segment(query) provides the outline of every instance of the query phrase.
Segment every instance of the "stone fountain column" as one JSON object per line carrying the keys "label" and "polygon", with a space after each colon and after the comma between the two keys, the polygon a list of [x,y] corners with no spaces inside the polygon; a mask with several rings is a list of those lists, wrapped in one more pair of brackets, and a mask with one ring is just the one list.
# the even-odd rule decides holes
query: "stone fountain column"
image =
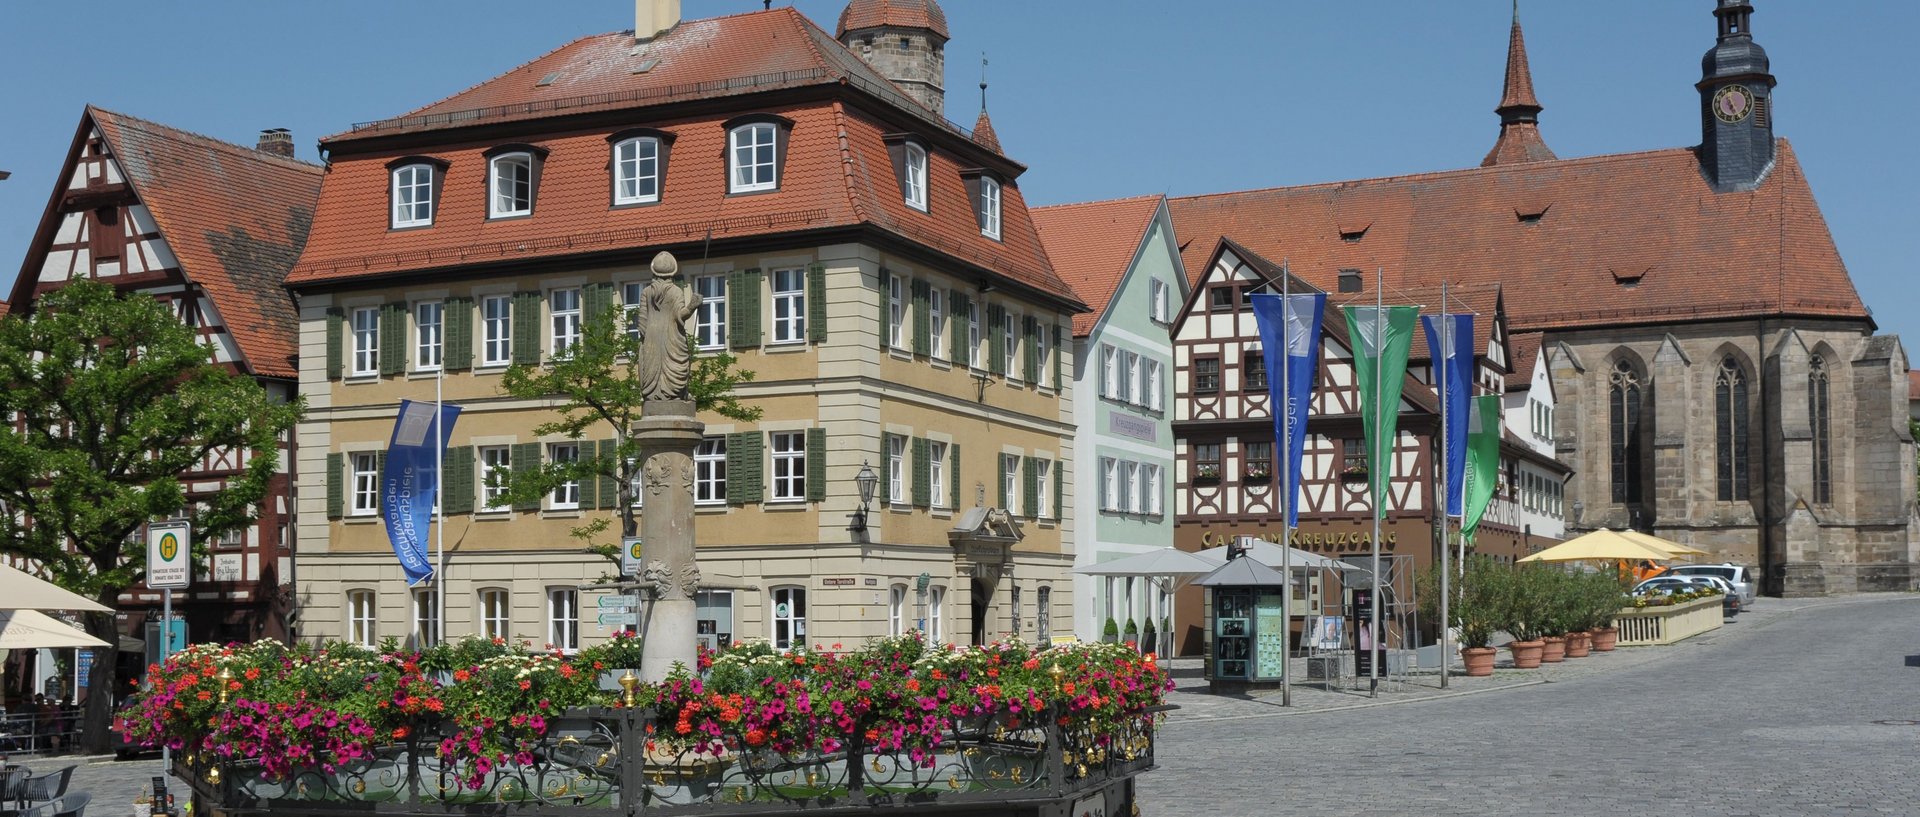
{"label": "stone fountain column", "polygon": [[694,596],[700,585],[700,572],[695,559],[694,518],[694,452],[701,440],[705,425],[696,419],[695,404],[690,400],[651,399],[644,402],[643,417],[635,425],[635,438],[639,446],[644,504],[640,529],[646,561],[641,578],[643,597],[652,599],[642,605],[639,629],[645,641],[640,673],[642,682],[654,683],[664,680],[677,663],[696,669],[696,614]]}

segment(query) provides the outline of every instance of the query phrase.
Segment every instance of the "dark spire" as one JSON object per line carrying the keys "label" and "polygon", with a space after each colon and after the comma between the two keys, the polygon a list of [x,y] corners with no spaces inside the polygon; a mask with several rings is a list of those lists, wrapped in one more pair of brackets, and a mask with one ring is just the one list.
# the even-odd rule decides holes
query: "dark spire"
{"label": "dark spire", "polygon": [[1771,92],[1775,84],[1765,50],[1754,41],[1751,32],[1752,4],[1747,0],[1719,0],[1714,12],[1718,26],[1717,43],[1702,57],[1702,79],[1695,85],[1701,96],[1703,137],[1700,152],[1702,167],[1717,192],[1750,190],[1759,185],[1773,164],[1775,149],[1772,122]]}
{"label": "dark spire", "polygon": [[1482,166],[1552,160],[1558,158],[1545,144],[1537,125],[1538,115],[1543,109],[1535,96],[1522,30],[1518,15],[1518,0],[1514,1],[1503,93],[1500,103],[1495,110],[1501,118],[1501,132],[1494,147],[1483,160]]}

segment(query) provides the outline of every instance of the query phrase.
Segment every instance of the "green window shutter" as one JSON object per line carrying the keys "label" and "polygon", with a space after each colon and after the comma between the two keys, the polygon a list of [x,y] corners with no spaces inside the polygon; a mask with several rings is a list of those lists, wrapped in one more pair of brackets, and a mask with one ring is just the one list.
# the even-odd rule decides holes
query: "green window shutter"
{"label": "green window shutter", "polygon": [[728,485],[728,503],[733,505],[763,502],[764,488],[762,447],[764,442],[763,432],[732,433],[727,436]]}
{"label": "green window shutter", "polygon": [[731,276],[728,291],[729,317],[728,334],[731,348],[738,350],[760,347],[762,337],[761,318],[762,271],[757,267],[734,272]]}
{"label": "green window shutter", "polygon": [[1038,361],[1037,352],[1038,322],[1032,315],[1024,317],[1022,326],[1024,339],[1023,350],[1023,378],[1030,385],[1038,383]]}
{"label": "green window shutter", "polygon": [[[536,443],[513,444],[509,453],[511,479],[516,482],[526,479],[539,467],[542,460],[541,444]],[[530,498],[514,502],[513,511],[539,511],[542,500],[537,495]]]}
{"label": "green window shutter", "polygon": [[474,454],[471,446],[447,447],[444,454],[441,502],[445,514],[472,513],[475,497],[473,460]]}
{"label": "green window shutter", "polygon": [[947,301],[949,312],[949,358],[957,366],[967,366],[969,361],[967,345],[968,335],[966,319],[968,298],[957,290],[949,290]]}
{"label": "green window shutter", "polygon": [[957,443],[951,443],[949,447],[950,464],[948,477],[950,490],[950,507],[957,509],[961,506],[962,490],[961,467],[961,446]]}
{"label": "green window shutter", "polygon": [[608,283],[592,283],[583,287],[583,309],[582,322],[583,326],[603,316],[613,305],[613,286]]}
{"label": "green window shutter", "polygon": [[598,477],[597,506],[603,509],[618,509],[618,495],[620,464],[618,457],[618,440],[609,439],[598,442],[598,457],[605,459],[607,470]]}
{"label": "green window shutter", "polygon": [[929,311],[930,289],[929,283],[922,279],[915,279],[912,284],[912,349],[915,356],[925,357],[930,355],[933,343]]}
{"label": "green window shutter", "polygon": [[883,433],[881,449],[879,458],[881,466],[878,487],[879,500],[884,504],[892,504],[890,489],[892,482],[892,464],[890,454],[893,442],[899,435]]}
{"label": "green window shutter", "polygon": [[1062,378],[1063,365],[1062,361],[1066,354],[1062,344],[1062,334],[1060,325],[1056,323],[1051,327],[1053,356],[1052,363],[1052,382],[1055,389],[1064,392],[1067,387]]}
{"label": "green window shutter", "polygon": [[407,306],[403,303],[389,303],[384,306],[380,319],[381,348],[380,353],[380,369],[382,376],[404,372],[409,355],[407,323]]}
{"label": "green window shutter", "polygon": [[1052,490],[1053,518],[1057,520],[1061,519],[1063,514],[1063,488],[1065,480],[1064,465],[1064,460],[1055,460],[1053,464],[1052,481]]}
{"label": "green window shutter", "polygon": [[1029,457],[1023,457],[1022,468],[1022,502],[1025,515],[1029,517],[1035,517],[1039,516],[1038,473],[1038,458]]}
{"label": "green window shutter", "polygon": [[326,355],[326,377],[330,380],[337,380],[342,378],[344,371],[345,351],[344,347],[345,337],[345,315],[343,310],[338,308],[328,308],[325,313],[327,350]]}
{"label": "green window shutter", "polygon": [[461,371],[470,369],[472,364],[474,325],[474,300],[464,298],[450,298],[444,303],[443,320],[443,355],[445,370],[450,371]]}
{"label": "green window shutter", "polygon": [[1004,333],[1002,329],[1004,310],[999,304],[990,304],[986,310],[986,320],[982,330],[988,334],[989,356],[989,369],[992,374],[1004,377],[1009,373],[1005,371],[1004,358]]}
{"label": "green window shutter", "polygon": [[913,473],[912,490],[912,501],[915,506],[923,508],[930,506],[931,495],[931,465],[928,458],[929,446],[927,439],[915,437],[911,443],[911,453]]}
{"label": "green window shutter", "polygon": [[328,453],[326,457],[327,476],[326,483],[326,511],[328,519],[337,519],[343,517],[345,484],[345,459],[342,453]]}
{"label": "green window shutter", "polygon": [[[582,510],[593,510],[603,507],[599,502],[599,484],[602,480],[597,473],[586,473],[579,477],[579,504]],[[596,459],[598,442],[590,440],[576,441],[577,460],[581,463],[590,463]]]}
{"label": "green window shutter", "polygon": [[822,428],[809,428],[806,433],[807,498],[809,502],[820,502],[826,499],[826,431]]}
{"label": "green window shutter", "polygon": [[376,507],[384,516],[385,508],[384,502],[385,498],[385,465],[387,458],[385,450],[375,453],[375,472],[380,488],[377,492]]}
{"label": "green window shutter", "polygon": [[540,361],[542,344],[540,331],[543,308],[541,295],[537,292],[519,292],[514,295],[512,307],[512,319],[511,358],[513,363],[523,365],[537,365]]}
{"label": "green window shutter", "polygon": [[807,290],[807,320],[809,340],[815,343],[824,343],[827,338],[827,310],[826,277],[824,266],[820,264],[813,264],[808,267]]}
{"label": "green window shutter", "polygon": [[878,272],[879,314],[879,346],[883,351],[890,348],[891,333],[890,318],[890,299],[892,275],[888,268],[881,267]]}
{"label": "green window shutter", "polygon": [[[1003,453],[995,456],[992,462],[992,466],[997,478],[997,491],[994,497],[996,503],[1003,502],[1007,491],[1007,478]],[[1012,509],[1004,509],[1011,512]]]}

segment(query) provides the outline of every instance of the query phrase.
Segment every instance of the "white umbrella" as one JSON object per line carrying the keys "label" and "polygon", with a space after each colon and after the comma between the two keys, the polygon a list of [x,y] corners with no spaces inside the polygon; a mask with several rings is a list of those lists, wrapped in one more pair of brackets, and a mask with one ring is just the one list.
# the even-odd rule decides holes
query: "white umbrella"
{"label": "white umbrella", "polygon": [[108,643],[35,610],[0,610],[0,648],[9,649],[67,648],[107,647]]}
{"label": "white umbrella", "polygon": [[1087,575],[1104,576],[1139,576],[1184,578],[1206,574],[1220,566],[1221,561],[1211,561],[1199,555],[1171,547],[1165,547],[1138,554],[1078,568],[1074,572]]}
{"label": "white umbrella", "polygon": [[12,567],[0,563],[0,610],[67,610],[97,612],[112,612],[112,609],[85,597],[59,587],[49,582]]}
{"label": "white umbrella", "polygon": [[[1290,564],[1293,571],[1314,570],[1328,568],[1348,572],[1366,573],[1365,568],[1343,561],[1296,548],[1283,548],[1292,552],[1284,557],[1282,545],[1254,538],[1245,554],[1269,567],[1277,569],[1284,563]],[[1224,545],[1203,550],[1195,554],[1212,562],[1216,567],[1226,562],[1228,547]]]}

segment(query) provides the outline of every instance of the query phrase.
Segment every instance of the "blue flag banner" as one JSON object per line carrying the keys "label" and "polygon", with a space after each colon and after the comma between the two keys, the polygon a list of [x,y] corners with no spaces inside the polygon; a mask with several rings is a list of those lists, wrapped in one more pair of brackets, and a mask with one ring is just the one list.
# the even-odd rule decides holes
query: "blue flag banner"
{"label": "blue flag banner", "polygon": [[1446,462],[1445,478],[1447,487],[1446,512],[1449,516],[1462,516],[1468,427],[1467,419],[1474,380],[1473,319],[1472,314],[1422,315],[1433,370],[1436,391],[1444,381],[1445,395],[1444,415],[1447,421],[1445,438]]}
{"label": "blue flag banner", "polygon": [[460,410],[459,406],[443,405],[437,415],[433,404],[402,400],[387,454],[382,480],[382,508],[389,539],[411,587],[432,576],[434,569],[428,554],[427,540],[440,483],[439,463]]}
{"label": "blue flag banner", "polygon": [[[1298,526],[1299,492],[1302,474],[1302,454],[1310,405],[1319,367],[1319,341],[1326,296],[1323,292],[1294,295],[1254,294],[1252,304],[1261,337],[1269,376],[1270,405],[1285,408],[1273,411],[1276,440],[1286,440],[1285,453],[1286,462],[1281,463],[1289,526]],[[1276,375],[1277,363],[1284,354],[1287,368],[1285,383]]]}

